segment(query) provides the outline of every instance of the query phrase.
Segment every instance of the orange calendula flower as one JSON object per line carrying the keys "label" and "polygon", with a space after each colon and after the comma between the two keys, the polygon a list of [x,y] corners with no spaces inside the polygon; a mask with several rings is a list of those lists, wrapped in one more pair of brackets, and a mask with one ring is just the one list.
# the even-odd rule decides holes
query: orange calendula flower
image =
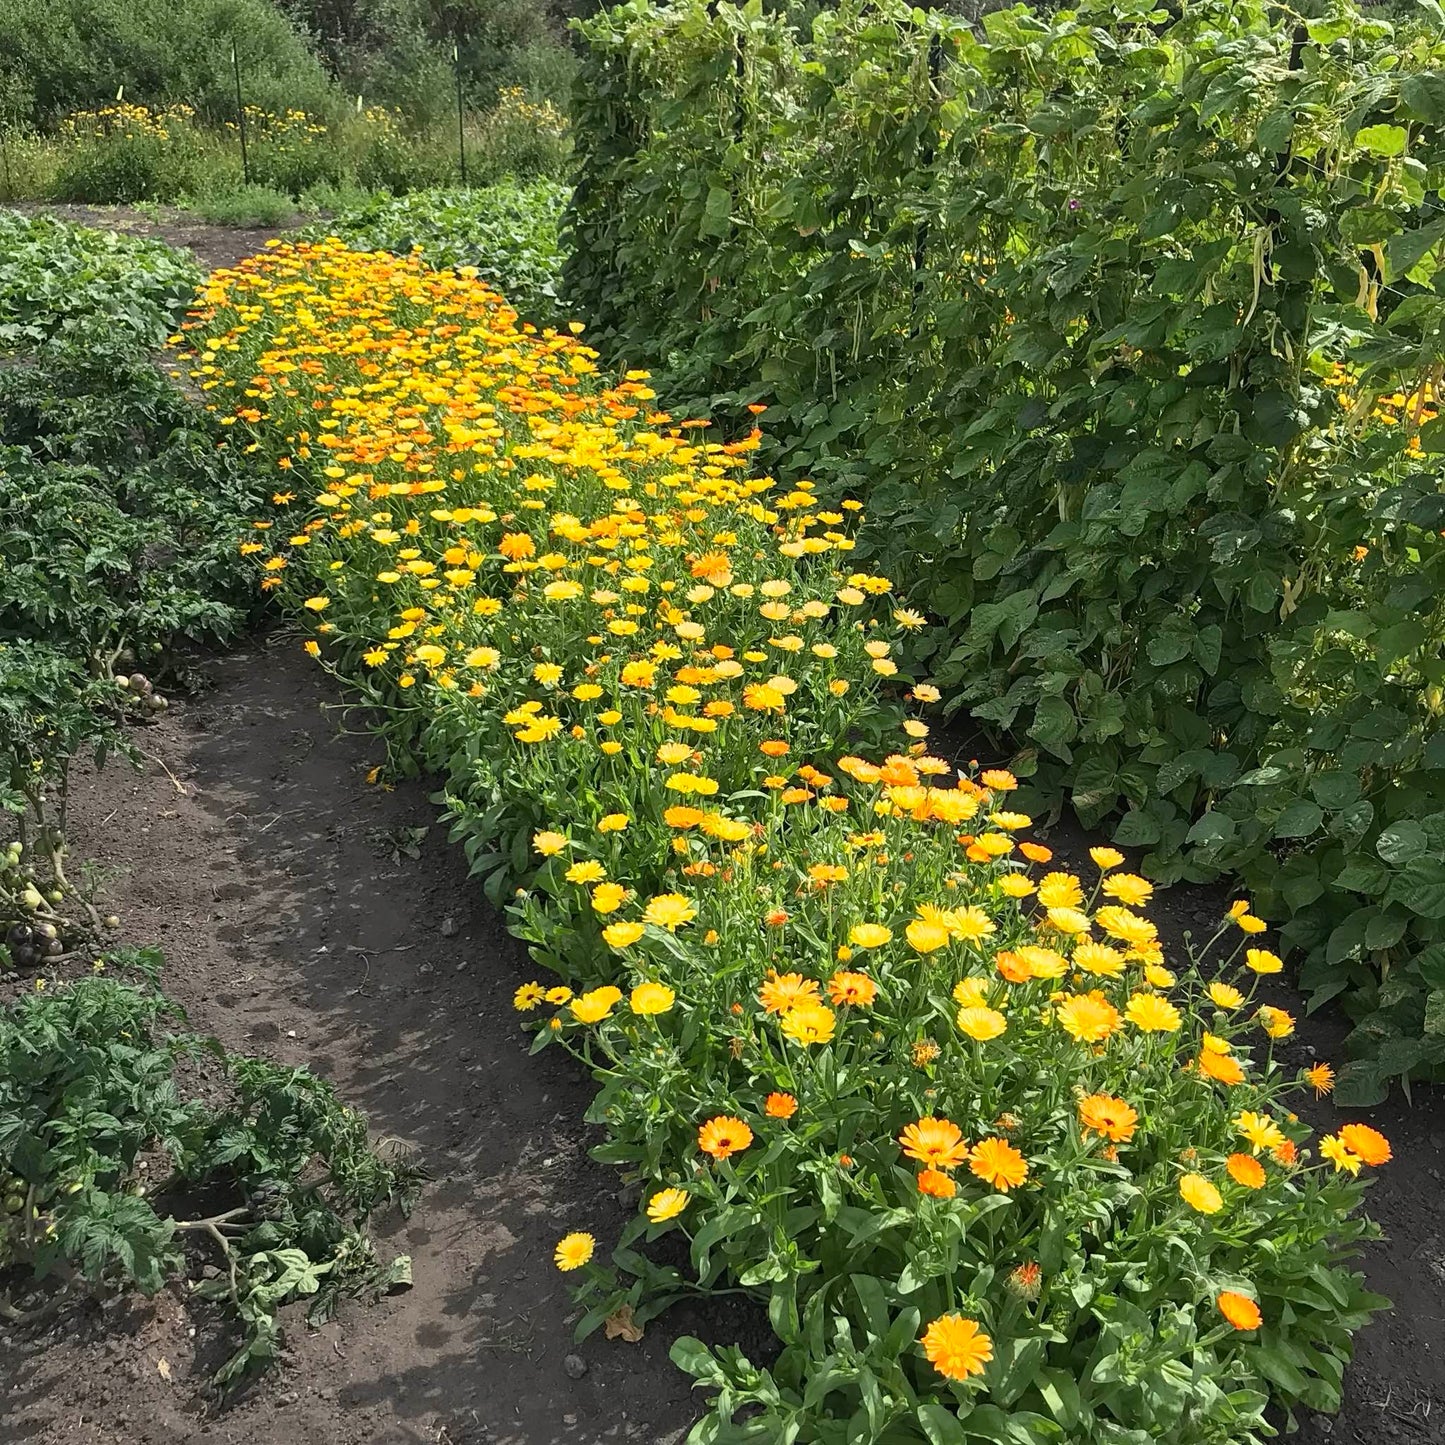
{"label": "orange calendula flower", "polygon": [[969,1152],[969,1166],[972,1173],[1004,1192],[1021,1185],[1028,1176],[1028,1167],[1023,1155],[1007,1141],[991,1136],[981,1141]]}
{"label": "orange calendula flower", "polygon": [[839,970],[828,981],[828,993],[832,1003],[840,1007],[847,1005],[862,1007],[870,1006],[878,995],[878,985],[865,973]]}
{"label": "orange calendula flower", "polygon": [[1228,1086],[1236,1086],[1244,1082],[1245,1076],[1243,1067],[1233,1055],[1216,1052],[1205,1048],[1195,1062],[1195,1067],[1204,1075]]}
{"label": "orange calendula flower", "polygon": [[794,1116],[798,1109],[798,1100],[791,1093],[774,1091],[768,1095],[765,1102],[765,1112],[768,1117],[781,1120],[787,1120]]}
{"label": "orange calendula flower", "polygon": [[992,1339],[981,1331],[977,1322],[951,1312],[930,1322],[920,1340],[926,1357],[938,1372],[946,1378],[961,1381],[983,1373],[985,1367],[993,1357]]}
{"label": "orange calendula flower", "polygon": [[1103,1093],[1095,1093],[1079,1100],[1078,1112],[1081,1125],[1085,1131],[1103,1136],[1117,1143],[1128,1142],[1135,1134],[1139,1115],[1125,1100]]}
{"label": "orange calendula flower", "polygon": [[1267,1175],[1263,1167],[1253,1155],[1241,1153],[1235,1153],[1230,1155],[1226,1161],[1226,1170],[1234,1181],[1250,1189],[1262,1189],[1267,1181]]}
{"label": "orange calendula flower", "polygon": [[958,1190],[953,1179],[947,1174],[933,1168],[926,1168],[917,1176],[917,1185],[921,1194],[942,1199],[953,1198]]}
{"label": "orange calendula flower", "polygon": [[1222,1291],[1216,1298],[1216,1306],[1222,1316],[1238,1331],[1248,1331],[1258,1329],[1262,1323],[1262,1315],[1257,1303],[1250,1297],[1234,1291]]}
{"label": "orange calendula flower", "polygon": [[959,1128],[949,1120],[927,1116],[905,1127],[899,1137],[905,1156],[936,1169],[951,1169],[959,1167],[967,1160],[969,1151]]}
{"label": "orange calendula flower", "polygon": [[720,1162],[749,1147],[754,1137],[751,1128],[741,1119],[725,1115],[711,1118],[699,1128],[698,1145],[700,1150]]}
{"label": "orange calendula flower", "polygon": [[1344,1125],[1339,1131],[1339,1136],[1349,1150],[1361,1158],[1365,1164],[1375,1167],[1389,1162],[1393,1158],[1391,1147],[1385,1136],[1369,1126],[1357,1123]]}
{"label": "orange calendula flower", "polygon": [[1317,1097],[1322,1097],[1330,1093],[1334,1087],[1335,1075],[1331,1066],[1327,1063],[1320,1062],[1310,1067],[1305,1073],[1305,1079],[1313,1089]]}

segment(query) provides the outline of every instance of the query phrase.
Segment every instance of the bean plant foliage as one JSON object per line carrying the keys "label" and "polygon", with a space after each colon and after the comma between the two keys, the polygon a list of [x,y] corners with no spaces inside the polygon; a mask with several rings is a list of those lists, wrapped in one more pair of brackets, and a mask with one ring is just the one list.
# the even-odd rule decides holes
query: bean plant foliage
{"label": "bean plant foliage", "polygon": [[[160,955],[143,950],[100,961],[120,978],[98,973],[54,990],[26,993],[0,1015],[0,1246],[0,1317],[20,1322],[48,1314],[71,1293],[133,1288],[148,1296],[187,1275],[187,1246],[217,1266],[193,1288],[196,1298],[218,1302],[237,1339],[214,1379],[225,1387],[274,1359],[282,1337],[277,1311],[292,1300],[309,1299],[308,1321],[323,1322],[344,1296],[376,1295],[410,1283],[407,1257],[381,1261],[363,1227],[368,1214],[386,1202],[410,1203],[420,1176],[408,1162],[385,1162],[369,1145],[364,1118],[340,1104],[331,1087],[308,1072],[226,1052],[216,1041],[185,1030],[183,1013],[154,986]],[[28,1293],[38,1300],[26,1310],[13,1301]]]}
{"label": "bean plant foliage", "polygon": [[1209,0],[1165,11],[1140,0],[1110,0],[1043,17],[1020,5],[969,25],[889,1],[825,9],[805,31],[761,7],[632,1],[579,24],[586,57],[576,96],[578,184],[568,219],[568,293],[612,356],[665,368],[670,389],[734,415],[761,401],[780,466],[867,501],[872,524],[859,541],[936,619],[909,657],[978,721],[1012,738],[1029,797],[1108,825],[1162,879],[1242,878],[1296,957],[1313,1004],[1338,996],[1357,1023],[1341,1095],[1378,1101],[1391,1079],[1437,1074],[1445,1063],[1445,658],[1441,657],[1445,423],[1434,414],[1445,363],[1440,242],[1445,239],[1445,17],[1433,0],[1391,24],[1344,2],[1293,13],[1245,0]]}

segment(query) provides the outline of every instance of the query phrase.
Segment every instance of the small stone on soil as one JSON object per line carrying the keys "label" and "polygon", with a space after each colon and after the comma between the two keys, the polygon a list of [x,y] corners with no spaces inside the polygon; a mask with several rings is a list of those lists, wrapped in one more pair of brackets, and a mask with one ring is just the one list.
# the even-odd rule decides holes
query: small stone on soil
{"label": "small stone on soil", "polygon": [[571,1379],[580,1380],[588,1373],[588,1363],[576,1354],[569,1354],[564,1358],[563,1365],[564,1371]]}

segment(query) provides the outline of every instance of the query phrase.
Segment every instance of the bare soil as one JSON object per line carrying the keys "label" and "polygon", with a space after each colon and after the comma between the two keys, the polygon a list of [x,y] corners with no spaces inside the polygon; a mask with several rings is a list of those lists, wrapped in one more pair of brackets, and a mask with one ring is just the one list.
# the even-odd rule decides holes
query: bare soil
{"label": "bare soil", "polygon": [[[343,710],[295,641],[242,651],[211,666],[214,689],[173,709],[137,739],[153,762],[139,775],[121,762],[80,777],[73,805],[73,856],[98,861],[128,942],[158,942],[168,957],[162,984],[198,1027],[234,1049],[313,1069],[370,1117],[374,1133],[412,1146],[433,1177],[412,1217],[379,1220],[380,1253],[412,1255],[415,1286],[374,1306],[346,1305],[337,1321],[312,1331],[291,1311],[284,1364],[217,1413],[206,1380],[220,1358],[214,1318],[188,1311],[183,1291],[71,1313],[39,1338],[0,1334],[0,1440],[85,1445],[202,1440],[322,1445],[557,1445],[679,1441],[698,1411],[666,1352],[680,1332],[761,1345],[767,1334],[761,1315],[715,1303],[652,1324],[641,1342],[572,1341],[570,1288],[550,1260],[556,1238],[575,1227],[611,1241],[636,1208],[616,1172],[586,1158],[596,1136],[582,1121],[592,1087],[560,1050],[529,1058],[510,996],[535,971],[471,882],[422,785],[368,786],[364,775],[382,755],[360,716]],[[426,826],[420,859],[393,861],[392,840]]]}

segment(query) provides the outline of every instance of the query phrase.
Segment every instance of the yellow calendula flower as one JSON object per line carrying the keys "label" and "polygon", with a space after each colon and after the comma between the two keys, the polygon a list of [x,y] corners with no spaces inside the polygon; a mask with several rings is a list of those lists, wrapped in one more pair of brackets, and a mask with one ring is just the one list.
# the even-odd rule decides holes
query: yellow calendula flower
{"label": "yellow calendula flower", "polygon": [[1179,1185],[1180,1196],[1189,1207],[1202,1214],[1211,1215],[1220,1211],[1223,1206],[1223,1200],[1218,1188],[1203,1176],[1197,1173],[1188,1173],[1181,1177]]}
{"label": "yellow calendula flower", "polygon": [[998,1037],[1006,1031],[1007,1021],[1003,1013],[987,1006],[967,1006],[959,1008],[956,1018],[957,1027],[965,1034],[976,1041],[985,1042]]}
{"label": "yellow calendula flower", "polygon": [[1128,1001],[1125,1012],[1130,1022],[1142,1032],[1174,1032],[1179,1029],[1181,1021],[1179,1010],[1168,1001],[1153,993],[1135,993]]}
{"label": "yellow calendula flower", "polygon": [[860,923],[851,928],[848,941],[857,948],[876,948],[886,945],[893,937],[892,931],[884,925],[873,923]]}
{"label": "yellow calendula flower", "polygon": [[662,1014],[668,1012],[674,1005],[676,998],[674,990],[667,986],[658,982],[649,981],[635,986],[630,995],[630,1006],[633,1013],[646,1016]]}
{"label": "yellow calendula flower", "polygon": [[646,1210],[647,1219],[653,1224],[661,1224],[679,1216],[687,1207],[691,1197],[686,1190],[675,1187],[668,1187],[656,1192],[649,1198]]}
{"label": "yellow calendula flower", "polygon": [[786,1010],[779,1018],[781,1030],[787,1037],[804,1046],[827,1043],[833,1038],[837,1018],[832,1010],[820,1003],[804,1001]]}
{"label": "yellow calendula flower", "polygon": [[572,999],[569,1005],[570,1011],[579,1022],[586,1024],[596,1023],[608,1017],[622,998],[621,989],[608,985],[587,992]]}
{"label": "yellow calendula flower", "polygon": [[645,934],[645,925],[640,921],[621,920],[605,927],[602,931],[602,937],[609,946],[616,948],[626,947],[639,941]]}
{"label": "yellow calendula flower", "polygon": [[1278,974],[1283,968],[1283,963],[1278,955],[1268,950],[1252,948],[1246,950],[1246,964],[1254,972],[1261,975]]}
{"label": "yellow calendula flower", "polygon": [[574,1232],[563,1237],[557,1244],[554,1254],[554,1263],[559,1270],[569,1272],[585,1266],[592,1258],[596,1247],[596,1240],[590,1233]]}
{"label": "yellow calendula flower", "polygon": [[606,914],[614,911],[626,901],[628,894],[627,890],[619,884],[611,882],[598,883],[591,893],[591,905],[597,913]]}
{"label": "yellow calendula flower", "polygon": [[688,898],[679,894],[663,894],[650,900],[644,910],[644,921],[673,932],[696,917],[696,909]]}

